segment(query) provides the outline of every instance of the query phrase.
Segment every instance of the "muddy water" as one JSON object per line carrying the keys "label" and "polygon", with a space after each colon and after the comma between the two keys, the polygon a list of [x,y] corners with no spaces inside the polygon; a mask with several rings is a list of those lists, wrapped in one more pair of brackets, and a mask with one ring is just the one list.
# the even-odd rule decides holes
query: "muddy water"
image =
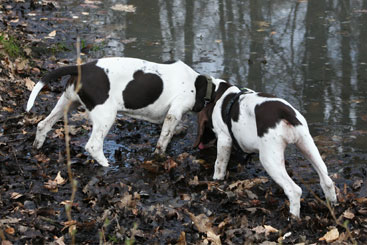
{"label": "muddy water", "polygon": [[[367,86],[367,47],[364,42],[367,38],[367,2],[362,0],[350,1],[337,0],[333,1],[320,0],[316,1],[261,1],[257,0],[241,1],[234,0],[218,1],[169,0],[149,1],[116,1],[112,0],[100,1],[57,1],[58,9],[49,13],[55,24],[49,30],[67,27],[56,37],[55,42],[63,42],[70,46],[78,32],[85,45],[93,45],[83,57],[84,61],[104,56],[125,56],[138,57],[157,62],[181,59],[198,71],[225,79],[241,87],[245,86],[255,90],[269,92],[286,99],[304,114],[309,123],[310,130],[331,171],[341,173],[347,178],[356,171],[360,172],[367,160],[366,146],[367,142],[367,112],[366,108]],[[106,143],[106,151],[110,152],[110,159],[115,161],[116,150],[122,148],[126,155],[130,148],[121,141],[114,143],[117,138],[112,135]],[[190,128],[188,136],[175,141],[171,149],[177,146],[181,150],[187,149],[192,141],[195,130]],[[291,147],[288,154],[294,164],[301,169],[309,164]],[[127,9],[133,12],[114,10],[117,4],[133,4]],[[187,118],[188,125],[194,125],[193,116]],[[65,54],[68,58],[73,57],[73,50]],[[180,141],[187,142],[185,146],[179,145]]]}

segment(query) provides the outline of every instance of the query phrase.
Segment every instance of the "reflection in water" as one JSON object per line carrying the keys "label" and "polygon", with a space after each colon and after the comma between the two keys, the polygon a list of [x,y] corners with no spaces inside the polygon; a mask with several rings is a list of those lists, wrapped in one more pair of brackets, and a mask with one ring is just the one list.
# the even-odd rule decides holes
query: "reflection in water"
{"label": "reflection in water", "polygon": [[[79,23],[81,27],[83,38],[92,42],[96,39],[105,39],[106,47],[92,55],[96,57],[103,56],[132,56],[159,62],[168,60],[181,59],[200,72],[223,78],[237,85],[275,94],[288,100],[305,115],[311,125],[311,131],[315,136],[319,134],[328,135],[329,139],[340,146],[336,152],[353,152],[365,154],[365,145],[367,141],[367,114],[366,110],[367,80],[367,46],[365,42],[367,38],[367,1],[336,0],[300,1],[230,0],[220,1],[216,0],[198,1],[189,0],[127,1],[110,0],[101,2],[94,1],[93,8],[87,5],[81,6],[70,0],[60,1],[61,6],[73,6],[73,14],[81,16]],[[111,10],[111,6],[118,4],[135,4],[136,13],[129,13]],[[77,13],[88,11],[91,14],[84,16]]]}

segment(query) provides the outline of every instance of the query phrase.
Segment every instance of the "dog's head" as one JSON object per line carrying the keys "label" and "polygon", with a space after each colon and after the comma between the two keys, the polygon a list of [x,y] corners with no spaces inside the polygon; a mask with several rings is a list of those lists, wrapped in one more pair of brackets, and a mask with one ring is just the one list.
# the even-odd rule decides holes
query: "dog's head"
{"label": "dog's head", "polygon": [[212,100],[214,92],[216,87],[214,83],[213,85],[212,79],[208,76],[202,75],[200,75],[196,78],[195,83],[196,95],[195,99],[195,103],[192,110],[195,112],[198,112],[202,110],[205,106],[208,101]]}
{"label": "dog's head", "polygon": [[216,102],[220,99],[223,94],[231,85],[225,81],[216,79],[214,82],[216,84],[216,88],[219,88],[214,91],[212,96],[212,100],[208,102],[206,106],[203,106],[203,108],[198,114],[198,126],[197,137],[193,147],[199,147],[199,149],[204,149],[210,147],[214,144],[216,140],[216,136],[213,130],[212,115]]}

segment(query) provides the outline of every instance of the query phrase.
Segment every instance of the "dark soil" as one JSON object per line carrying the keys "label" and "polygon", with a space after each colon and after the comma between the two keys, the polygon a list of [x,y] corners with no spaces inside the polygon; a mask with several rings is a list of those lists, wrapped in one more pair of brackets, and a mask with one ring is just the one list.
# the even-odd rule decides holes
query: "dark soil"
{"label": "dark soil", "polygon": [[[105,152],[111,162],[112,168],[104,169],[90,159],[83,147],[87,141],[91,126],[83,116],[83,110],[74,113],[71,147],[72,172],[78,183],[71,214],[77,229],[75,235],[77,244],[93,244],[107,242],[111,244],[172,244],[231,244],[274,242],[293,243],[320,243],[319,239],[335,227],[340,234],[335,238],[338,243],[367,243],[367,189],[365,169],[361,168],[332,176],[337,185],[339,203],[332,212],[315,197],[324,198],[314,172],[298,168],[296,162],[306,163],[305,159],[292,155],[286,158],[289,162],[289,171],[304,190],[300,220],[290,219],[287,199],[283,192],[266,174],[255,155],[249,163],[241,153],[233,152],[226,181],[212,181],[213,167],[216,155],[215,148],[199,152],[191,147],[196,132],[195,115],[188,114],[184,121],[188,129],[186,133],[175,137],[169,147],[167,159],[155,159],[151,156],[160,132],[160,126],[124,117],[119,117],[105,142]],[[57,122],[41,150],[32,150],[37,123],[50,112],[63,88],[62,82],[56,82],[41,93],[31,113],[27,114],[24,109],[30,92],[28,88],[29,80],[37,81],[44,72],[57,66],[57,62],[74,62],[55,55],[50,61],[49,52],[42,49],[51,45],[58,40],[48,39],[33,40],[49,32],[26,18],[29,11],[53,12],[53,4],[25,3],[16,3],[12,1],[0,1],[2,6],[0,18],[1,34],[13,35],[22,49],[22,58],[10,57],[4,52],[0,54],[0,124],[0,238],[4,244],[39,244],[52,242],[56,244],[71,243],[71,237],[68,231],[69,224],[65,209],[65,201],[70,200],[72,192],[67,173],[63,122]],[[333,157],[342,164],[346,156]],[[59,171],[65,182],[55,180]],[[21,65],[21,60],[26,60],[26,66]],[[26,52],[27,46],[32,51]]]}

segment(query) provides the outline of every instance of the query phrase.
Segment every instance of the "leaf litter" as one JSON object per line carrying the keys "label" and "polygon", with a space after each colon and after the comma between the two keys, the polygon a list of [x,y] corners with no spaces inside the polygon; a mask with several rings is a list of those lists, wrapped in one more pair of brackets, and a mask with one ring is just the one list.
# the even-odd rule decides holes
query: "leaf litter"
{"label": "leaf litter", "polygon": [[[74,62],[43,51],[30,45],[36,42],[39,47],[48,47],[64,34],[55,29],[39,27],[41,31],[35,33],[30,24],[32,19],[25,26],[22,17],[16,16],[16,10],[22,8],[26,16],[37,17],[41,10],[51,12],[58,7],[50,1],[35,2],[34,10],[30,10],[26,1],[11,2],[2,0],[2,12],[12,18],[0,18],[1,28],[12,24],[16,30],[6,29],[6,35],[15,35],[25,50],[21,57],[10,57],[0,45],[1,60],[0,65],[0,119],[1,123],[0,174],[0,238],[3,244],[45,243],[70,244],[71,238],[67,228],[76,226],[76,243],[94,243],[101,240],[116,245],[132,240],[137,243],[192,244],[299,243],[339,242],[349,244],[352,240],[347,234],[346,226],[357,243],[367,242],[367,220],[366,173],[356,168],[352,179],[344,179],[342,175],[335,175],[334,179],[340,189],[338,196],[339,203],[333,210],[335,216],[345,227],[336,226],[336,222],[327,208],[317,201],[313,195],[304,190],[301,206],[301,220],[289,219],[289,204],[282,190],[268,177],[256,159],[246,165],[238,163],[244,161],[234,153],[229,165],[228,178],[224,181],[212,181],[215,148],[201,152],[190,148],[195,132],[194,115],[187,115],[190,126],[186,133],[174,138],[168,150],[169,159],[155,159],[150,156],[160,132],[159,126],[127,118],[119,118],[107,138],[119,147],[109,153],[113,168],[107,171],[100,168],[83,150],[90,128],[82,111],[75,112],[78,118],[72,120],[75,134],[71,146],[73,169],[78,186],[74,202],[71,207],[73,220],[69,222],[64,208],[69,202],[71,192],[64,161],[65,153],[63,123],[59,122],[41,150],[33,150],[32,145],[37,123],[47,115],[55,103],[55,98],[62,90],[62,85],[55,83],[43,91],[32,113],[24,114],[24,107],[31,89],[44,72],[63,64]],[[319,137],[319,141],[325,142],[325,148],[336,149],[339,142]],[[83,3],[97,9],[101,2],[88,0]],[[40,16],[45,26],[53,18]],[[318,195],[320,187],[316,184],[309,185]],[[114,11],[128,11],[120,6]],[[260,23],[263,28],[269,27]],[[136,9],[127,7],[131,11]]]}

